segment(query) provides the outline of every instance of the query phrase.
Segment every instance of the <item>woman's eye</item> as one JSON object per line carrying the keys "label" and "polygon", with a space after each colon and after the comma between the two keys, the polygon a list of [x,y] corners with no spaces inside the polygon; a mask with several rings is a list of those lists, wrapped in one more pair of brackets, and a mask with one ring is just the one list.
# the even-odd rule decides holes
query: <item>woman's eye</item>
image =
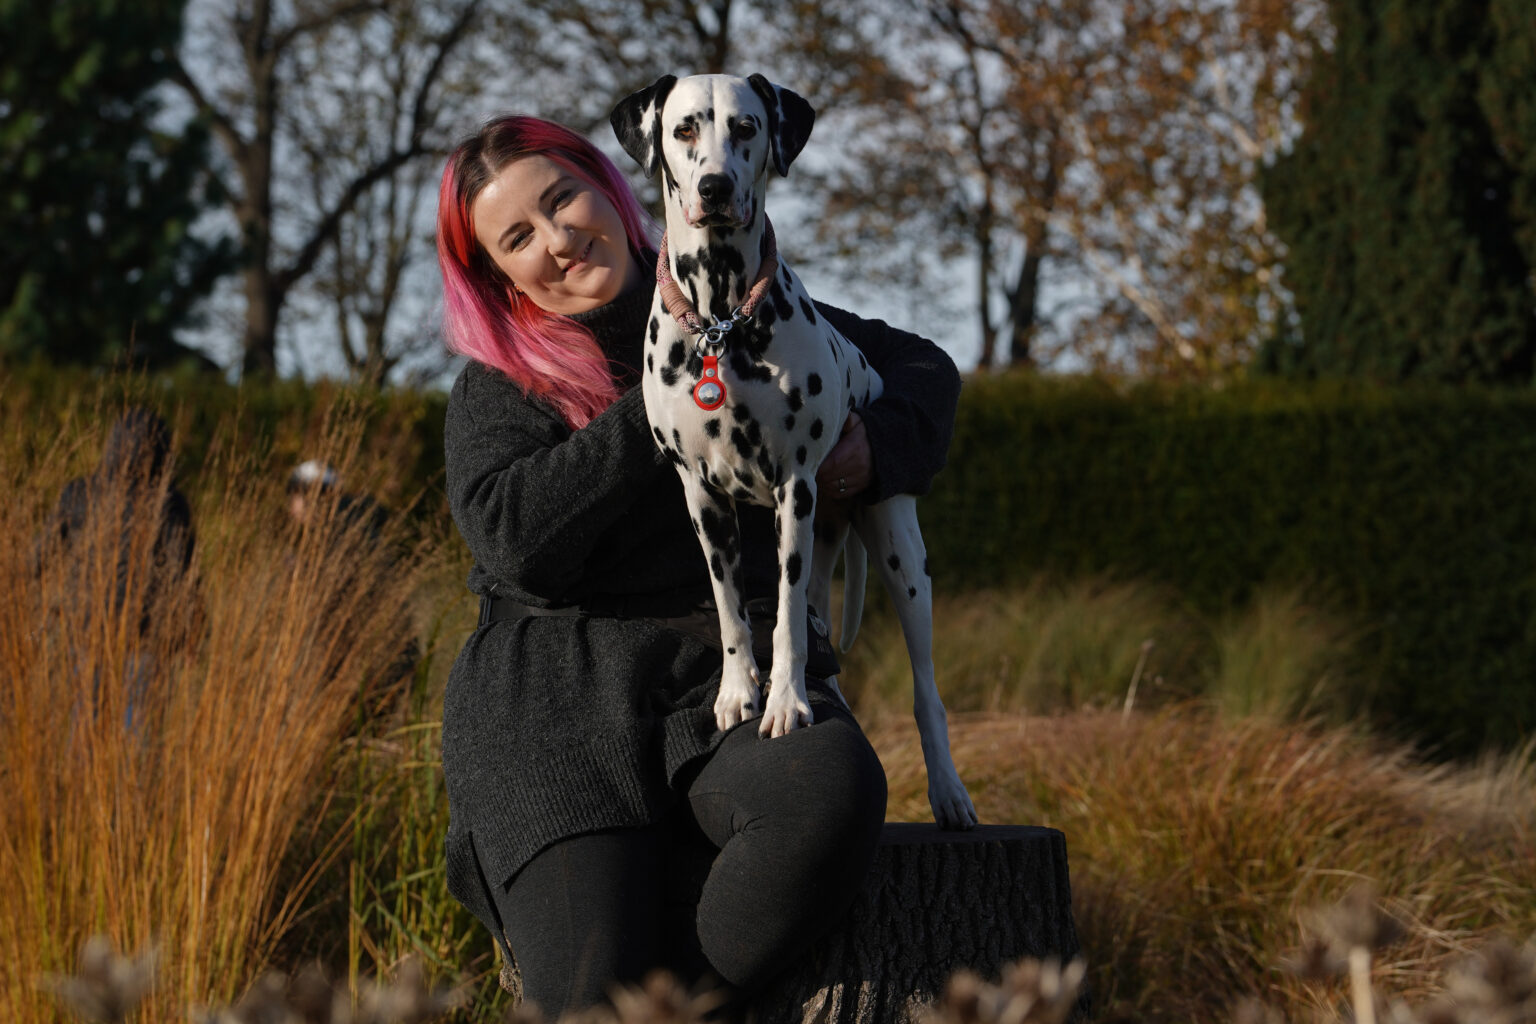
{"label": "woman's eye", "polygon": [[508,251],[513,251],[521,247],[527,240],[530,236],[530,232],[520,232],[511,238],[508,245]]}
{"label": "woman's eye", "polygon": [[552,198],[552,205],[556,210],[570,202],[574,195],[572,190],[567,189],[559,192]]}

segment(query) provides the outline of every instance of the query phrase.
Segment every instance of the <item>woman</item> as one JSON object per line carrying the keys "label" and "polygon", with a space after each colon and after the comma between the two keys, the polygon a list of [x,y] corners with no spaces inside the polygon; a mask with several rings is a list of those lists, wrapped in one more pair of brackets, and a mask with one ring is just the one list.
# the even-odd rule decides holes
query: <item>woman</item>
{"label": "woman", "polygon": [[[452,153],[441,182],[438,233],[449,344],[470,359],[452,388],[446,423],[447,486],[453,516],[474,558],[468,587],[481,597],[481,622],[454,665],[445,701],[443,755],[451,814],[447,851],[450,888],[514,954],[526,997],[552,1015],[594,1004],[614,981],[632,981],[655,965],[722,980],[745,998],[842,916],[869,868],[884,815],[886,784],[879,760],[832,688],[809,678],[814,724],[776,739],[759,738],[756,721],[720,734],[712,712],[721,666],[718,638],[696,624],[712,620],[708,571],[691,526],[677,473],[653,442],[637,381],[656,259],[643,212],[616,167],[583,137],[547,120],[508,116],[488,123]],[[860,347],[886,380],[886,396],[849,420],[820,474],[865,501],[925,489],[944,460],[960,385],[953,362],[924,339],[828,307],[824,316]],[[772,595],[778,570],[769,509],[741,511],[748,595]]]}

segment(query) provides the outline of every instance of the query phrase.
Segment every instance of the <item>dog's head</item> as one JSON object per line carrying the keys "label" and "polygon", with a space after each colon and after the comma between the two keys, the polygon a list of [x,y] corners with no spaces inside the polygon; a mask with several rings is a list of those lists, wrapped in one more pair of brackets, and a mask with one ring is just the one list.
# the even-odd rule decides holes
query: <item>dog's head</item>
{"label": "dog's head", "polygon": [[619,102],[609,119],[622,146],[651,176],[662,170],[669,221],[675,214],[691,227],[742,226],[755,222],[769,166],[783,176],[808,139],[816,116],[811,106],[800,96],[755,74],[746,79],[721,75],[703,75],[680,79],[668,75]]}

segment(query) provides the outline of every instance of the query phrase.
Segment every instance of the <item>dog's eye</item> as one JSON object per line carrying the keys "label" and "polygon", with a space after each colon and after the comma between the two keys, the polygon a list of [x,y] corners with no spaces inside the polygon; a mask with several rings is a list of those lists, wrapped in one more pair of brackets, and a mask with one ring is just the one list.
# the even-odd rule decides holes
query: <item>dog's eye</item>
{"label": "dog's eye", "polygon": [[678,140],[687,143],[691,143],[697,139],[697,132],[695,127],[689,124],[680,124],[674,131],[674,137]]}
{"label": "dog's eye", "polygon": [[755,137],[757,133],[757,127],[753,124],[749,122],[744,122],[736,125],[733,133],[735,138],[739,141],[747,141]]}

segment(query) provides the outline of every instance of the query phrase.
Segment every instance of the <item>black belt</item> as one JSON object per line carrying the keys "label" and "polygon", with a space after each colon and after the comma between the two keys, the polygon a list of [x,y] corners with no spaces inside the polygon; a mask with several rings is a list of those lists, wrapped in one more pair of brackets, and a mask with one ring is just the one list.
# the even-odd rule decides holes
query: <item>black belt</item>
{"label": "black belt", "polygon": [[[716,650],[722,650],[718,614],[712,604],[695,607],[683,615],[665,616],[641,613],[638,604],[607,602],[548,607],[530,605],[505,596],[487,595],[481,597],[479,623],[481,627],[495,621],[537,617],[575,617],[632,619],[644,621],[695,637]],[[771,599],[755,599],[748,602],[747,609],[752,628],[754,658],[761,669],[767,669],[771,664],[773,624],[776,618],[776,605]],[[816,678],[828,678],[841,672],[835,649],[829,638],[820,634],[808,621],[806,630],[807,642],[806,675]],[[645,602],[653,612],[656,604],[653,599]]]}
{"label": "black belt", "polygon": [[[494,621],[534,617],[578,617],[630,619],[655,618],[658,610],[676,610],[686,617],[706,607],[695,603],[685,604],[675,599],[670,601],[654,598],[605,599],[564,606],[546,607],[526,604],[510,597],[492,594],[480,597],[479,625],[483,626]],[[712,605],[706,608],[713,615]]]}

